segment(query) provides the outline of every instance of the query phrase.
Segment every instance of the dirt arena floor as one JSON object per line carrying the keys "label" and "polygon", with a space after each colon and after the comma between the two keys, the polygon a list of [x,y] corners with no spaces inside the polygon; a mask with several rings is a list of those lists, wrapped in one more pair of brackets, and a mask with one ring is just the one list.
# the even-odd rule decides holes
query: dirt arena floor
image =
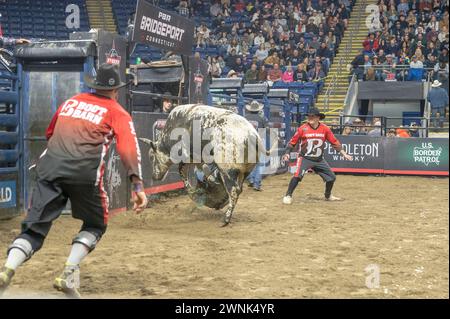
{"label": "dirt arena floor", "polygon": [[[123,213],[111,219],[109,230],[97,248],[82,266],[82,293],[89,298],[356,298],[449,298],[449,197],[448,178],[338,176],[334,194],[346,199],[341,203],[322,202],[323,184],[318,176],[307,176],[295,195],[293,206],[282,206],[281,200],[290,176],[286,174],[264,179],[264,191],[259,193],[247,188],[240,198],[232,227],[220,228],[222,214],[198,207],[185,196],[170,197],[154,203],[143,214]],[[78,230],[79,223],[64,215],[56,223],[43,249],[17,273],[14,283],[5,297],[59,297],[52,289],[53,278],[60,272],[70,249],[71,240]],[[0,260],[4,259],[6,249],[10,241],[19,231],[21,218],[0,223]],[[366,288],[366,266],[376,263],[380,270],[380,288]]]}

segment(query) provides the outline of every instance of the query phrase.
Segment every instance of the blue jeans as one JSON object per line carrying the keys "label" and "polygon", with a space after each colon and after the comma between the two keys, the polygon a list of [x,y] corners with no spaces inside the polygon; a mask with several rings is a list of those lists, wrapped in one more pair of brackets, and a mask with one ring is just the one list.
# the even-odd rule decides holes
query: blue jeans
{"label": "blue jeans", "polygon": [[[445,107],[440,107],[438,108],[432,108],[431,111],[431,116],[432,126],[437,127],[438,127],[436,124],[440,125],[439,126],[439,127],[443,127],[443,124],[445,120]],[[439,112],[439,117],[438,115]]]}
{"label": "blue jeans", "polygon": [[248,181],[256,188],[261,188],[262,177],[261,170],[261,166],[262,166],[259,162],[247,178]]}

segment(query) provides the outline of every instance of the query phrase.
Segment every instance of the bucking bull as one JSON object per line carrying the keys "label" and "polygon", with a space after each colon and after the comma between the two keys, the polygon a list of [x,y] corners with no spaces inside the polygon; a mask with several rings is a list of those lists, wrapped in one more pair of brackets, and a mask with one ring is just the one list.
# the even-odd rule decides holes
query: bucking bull
{"label": "bucking bull", "polygon": [[[270,155],[273,150],[267,151],[256,129],[243,117],[231,111],[209,106],[196,104],[177,106],[169,115],[164,128],[156,141],[140,138],[140,140],[149,145],[149,155],[153,165],[153,180],[163,180],[172,164],[179,164],[179,172],[191,199],[208,207],[219,210],[228,205],[224,219],[223,227],[229,224],[239,196],[243,188],[243,182],[255,167],[259,160],[260,154]],[[189,175],[189,169],[194,166],[200,177],[193,182]],[[276,146],[275,142],[272,149]]]}

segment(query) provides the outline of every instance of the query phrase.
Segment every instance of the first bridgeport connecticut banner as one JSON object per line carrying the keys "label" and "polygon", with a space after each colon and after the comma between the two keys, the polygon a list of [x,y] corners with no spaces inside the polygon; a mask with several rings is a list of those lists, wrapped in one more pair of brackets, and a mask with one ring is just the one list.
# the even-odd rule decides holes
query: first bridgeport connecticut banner
{"label": "first bridgeport connecticut banner", "polygon": [[150,4],[144,0],[139,0],[137,4],[132,41],[160,48],[168,51],[172,51],[179,54],[192,55],[192,47],[194,38],[195,24],[194,22],[184,17],[162,9]]}

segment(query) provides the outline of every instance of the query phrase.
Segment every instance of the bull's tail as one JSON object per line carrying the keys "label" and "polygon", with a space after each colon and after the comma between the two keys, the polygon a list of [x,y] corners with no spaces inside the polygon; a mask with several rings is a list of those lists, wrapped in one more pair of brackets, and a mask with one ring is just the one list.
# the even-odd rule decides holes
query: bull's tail
{"label": "bull's tail", "polygon": [[[266,156],[270,156],[278,147],[278,143],[277,143],[276,144],[274,140],[274,142],[270,149],[271,150],[266,150],[266,148],[263,142],[263,141],[259,135],[258,136],[258,147],[261,151],[262,154],[263,152]],[[276,140],[276,142],[280,141],[279,140],[279,137],[277,137]]]}

